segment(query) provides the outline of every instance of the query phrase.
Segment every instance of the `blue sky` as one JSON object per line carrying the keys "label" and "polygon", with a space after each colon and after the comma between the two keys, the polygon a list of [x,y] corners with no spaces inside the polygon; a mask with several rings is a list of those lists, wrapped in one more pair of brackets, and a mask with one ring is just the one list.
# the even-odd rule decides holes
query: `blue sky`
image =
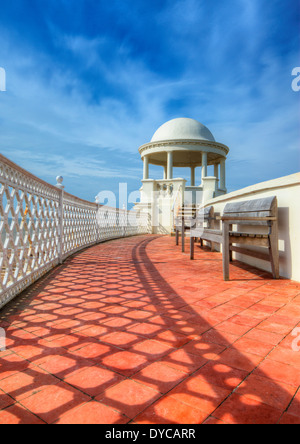
{"label": "blue sky", "polygon": [[[0,66],[6,69],[7,92],[0,92],[0,152],[48,182],[55,183],[56,175],[64,175],[66,191],[92,201],[97,193],[105,189],[117,192],[119,182],[128,182],[129,191],[139,189],[142,176],[142,164],[137,147],[149,141],[158,127],[168,120],[178,117],[193,117],[209,127],[218,142],[227,144],[231,149],[227,165],[227,186],[232,190],[299,171],[299,144],[300,140],[299,109],[300,92],[294,92],[291,87],[293,67],[300,66],[299,1],[293,0],[150,0],[15,0],[0,2]],[[152,167],[151,174],[155,179],[161,177],[161,170]]]}

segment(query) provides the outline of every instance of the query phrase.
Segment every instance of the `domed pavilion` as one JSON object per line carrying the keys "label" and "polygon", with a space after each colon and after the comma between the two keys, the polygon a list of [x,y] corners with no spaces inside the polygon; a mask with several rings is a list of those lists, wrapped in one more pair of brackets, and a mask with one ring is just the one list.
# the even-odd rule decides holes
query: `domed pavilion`
{"label": "domed pavilion", "polygon": [[[216,141],[213,135],[208,128],[196,120],[188,118],[178,118],[169,121],[162,125],[155,133],[150,142],[141,146],[139,150],[144,166],[141,194],[141,206],[150,206],[153,216],[153,205],[158,207],[158,214],[164,213],[165,222],[161,225],[169,232],[172,225],[172,212],[180,194],[184,195],[181,201],[189,190],[193,196],[193,203],[201,204],[210,199],[226,193],[226,159],[230,149],[225,145]],[[190,186],[187,186],[187,180],[174,177],[174,168],[190,168]],[[149,175],[149,165],[162,166],[162,180],[152,180]],[[197,168],[201,168],[201,176],[199,173],[199,182],[197,186]],[[208,168],[212,166],[213,175],[208,175]],[[194,197],[201,195],[201,199]]]}

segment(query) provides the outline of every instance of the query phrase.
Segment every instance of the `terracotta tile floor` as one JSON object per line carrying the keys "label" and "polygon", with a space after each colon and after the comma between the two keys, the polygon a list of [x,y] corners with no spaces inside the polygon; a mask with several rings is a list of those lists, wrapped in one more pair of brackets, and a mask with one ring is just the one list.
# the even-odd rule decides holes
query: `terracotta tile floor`
{"label": "terracotta tile floor", "polygon": [[0,423],[95,423],[116,424],[135,423],[168,424],[185,423],[189,424],[260,423],[300,424],[300,351],[293,351],[292,344],[298,344],[292,330],[300,326],[300,284],[287,280],[274,281],[269,274],[235,262],[231,266],[231,282],[223,282],[221,254],[196,247],[196,260],[192,261],[176,247],[174,237],[141,236],[109,242],[89,249],[71,258],[13,301],[0,312],[0,326],[6,329],[8,350],[0,353]]}

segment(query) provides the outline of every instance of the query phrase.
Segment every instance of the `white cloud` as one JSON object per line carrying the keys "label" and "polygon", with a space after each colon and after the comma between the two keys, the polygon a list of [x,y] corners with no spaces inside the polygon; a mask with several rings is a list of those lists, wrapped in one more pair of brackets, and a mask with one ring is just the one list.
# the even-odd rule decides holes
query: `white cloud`
{"label": "white cloud", "polygon": [[[0,48],[0,63],[7,71],[7,93],[0,93],[0,152],[45,177],[60,174],[70,177],[84,178],[89,177],[140,179],[142,171],[138,150],[139,145],[148,142],[157,128],[167,120],[176,117],[194,117],[209,126],[218,141],[228,144],[231,149],[228,165],[228,182],[240,187],[265,179],[265,177],[291,173],[300,167],[297,163],[299,146],[299,97],[291,89],[291,69],[298,64],[297,53],[292,53],[284,60],[270,47],[262,47],[268,28],[260,24],[264,18],[257,13],[258,1],[243,0],[244,13],[240,15],[237,28],[232,26],[224,36],[223,20],[227,13],[225,3],[220,9],[219,14],[212,14],[209,21],[205,14],[207,3],[185,0],[183,9],[183,2],[174,2],[174,7],[158,17],[162,25],[166,25],[166,36],[172,56],[175,52],[183,64],[182,71],[175,76],[152,71],[143,56],[133,57],[125,39],[118,42],[104,35],[89,39],[82,35],[68,35],[59,32],[52,24],[48,24],[57,47],[65,51],[78,61],[78,69],[62,70],[62,66],[55,65],[50,55],[39,53],[33,49],[24,51],[22,45],[9,40],[8,33]],[[82,78],[81,71],[92,73],[121,94],[105,94],[97,101],[91,101],[91,91]],[[228,60],[228,53],[238,35],[242,38],[244,52]],[[183,101],[180,110],[167,108],[172,100]],[[103,54],[110,51],[109,64]],[[283,166],[281,162],[283,150],[286,156]],[[184,23],[178,26],[180,15]],[[203,22],[204,33],[198,26]]]}

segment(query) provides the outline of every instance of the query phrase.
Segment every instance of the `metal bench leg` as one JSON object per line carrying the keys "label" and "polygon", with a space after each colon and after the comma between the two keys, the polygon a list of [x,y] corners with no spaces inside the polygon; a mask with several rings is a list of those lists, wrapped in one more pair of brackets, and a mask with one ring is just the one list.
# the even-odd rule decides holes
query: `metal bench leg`
{"label": "metal bench leg", "polygon": [[182,251],[184,254],[185,250],[185,228],[184,219],[182,219],[182,230],[181,234],[182,238]]}
{"label": "metal bench leg", "polygon": [[223,268],[223,273],[224,279],[225,281],[229,281],[229,263],[230,259],[229,242],[229,227],[228,223],[224,222],[223,223],[223,233],[222,248]]}
{"label": "metal bench leg", "polygon": [[280,278],[279,271],[279,256],[278,243],[277,236],[273,234],[269,236],[269,240],[270,244],[269,251],[271,264],[272,268],[272,272],[274,279],[278,279]]}
{"label": "metal bench leg", "polygon": [[193,260],[194,260],[194,250],[195,238],[191,236],[190,239],[190,259]]}

